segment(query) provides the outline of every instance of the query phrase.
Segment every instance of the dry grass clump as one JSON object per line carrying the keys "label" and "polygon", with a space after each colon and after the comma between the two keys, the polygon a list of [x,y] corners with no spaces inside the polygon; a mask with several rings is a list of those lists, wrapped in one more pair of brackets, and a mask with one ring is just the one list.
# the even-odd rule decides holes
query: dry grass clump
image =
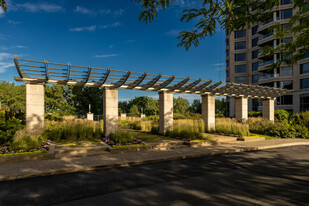
{"label": "dry grass clump", "polygon": [[74,139],[95,138],[100,138],[103,132],[103,121],[97,122],[87,120],[77,119],[75,120],[67,120],[59,122],[52,121],[47,123],[46,125],[46,129],[45,134],[46,135],[48,139],[54,140],[67,139]]}
{"label": "dry grass clump", "polygon": [[22,150],[23,151],[27,151],[40,147],[44,140],[43,135],[42,137],[43,129],[31,130],[23,129],[16,132],[13,138],[13,141],[11,146],[11,150],[16,151]]}
{"label": "dry grass clump", "polygon": [[240,123],[235,120],[236,119],[226,118],[217,118],[216,121],[216,126],[214,131],[213,132],[219,133],[223,133],[226,135],[233,135],[242,137],[245,136],[249,136],[250,134],[249,129],[249,125],[246,123]]}
{"label": "dry grass clump", "polygon": [[185,140],[190,140],[199,139],[203,138],[202,132],[203,134],[205,132],[205,128],[203,120],[184,119],[180,119],[178,120],[174,120],[173,129],[173,131],[167,131],[167,136],[174,138],[177,138]]}

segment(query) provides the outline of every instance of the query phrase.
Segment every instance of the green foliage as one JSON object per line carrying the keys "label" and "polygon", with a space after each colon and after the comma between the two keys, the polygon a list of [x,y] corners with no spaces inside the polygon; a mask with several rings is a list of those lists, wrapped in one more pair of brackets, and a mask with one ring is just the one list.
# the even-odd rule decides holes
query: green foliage
{"label": "green foliage", "polygon": [[173,131],[167,131],[167,133],[166,135],[173,138],[179,138],[187,140],[190,140],[199,139],[203,137],[202,133],[205,132],[205,128],[204,123],[202,120],[191,120],[185,119],[187,120],[175,120],[173,126]]}
{"label": "green foliage", "polygon": [[182,114],[174,113],[173,115],[173,119],[177,120],[182,119],[201,119],[201,117],[202,119],[201,114],[193,113]]}
{"label": "green foliage", "polygon": [[89,138],[97,138],[97,139],[101,137],[103,132],[103,122],[96,122],[85,120],[70,120],[72,121],[67,121],[55,122],[53,121],[47,122],[47,126],[46,130],[44,134],[48,139],[53,140],[63,140],[61,139],[68,140],[82,139]]}
{"label": "green foliage", "polygon": [[0,97],[1,107],[7,110],[15,111],[19,111],[20,110],[25,111],[25,106],[26,96],[25,94],[26,90],[25,85],[21,85],[17,86],[13,83],[11,83],[4,81],[0,81]]}
{"label": "green foliage", "polygon": [[159,120],[159,116],[155,115],[150,115],[152,116],[148,116],[141,119],[144,121],[149,121],[158,122]]}
{"label": "green foliage", "polygon": [[183,114],[183,115],[188,113],[189,111],[189,104],[188,100],[185,99],[181,97],[177,97],[179,98],[174,98],[173,102],[173,106],[174,112],[179,114]]}
{"label": "green foliage", "polygon": [[226,115],[226,113],[227,103],[225,98],[221,98],[223,99],[215,99],[215,110],[216,114],[220,114],[224,115],[221,117],[225,117]]}
{"label": "green foliage", "polygon": [[31,149],[35,149],[39,147],[43,142],[44,139],[42,135],[42,130],[36,130],[30,131],[26,129],[24,129],[16,132],[16,133],[14,136],[13,141],[11,146],[11,150],[16,151],[22,150],[23,151],[30,151]]}
{"label": "green foliage", "polygon": [[283,121],[288,121],[289,119],[290,113],[288,111],[284,110],[275,110],[275,117],[278,121],[282,122]]}
{"label": "green foliage", "polygon": [[217,118],[224,118],[225,117],[224,114],[218,113],[216,113],[215,116]]}
{"label": "green foliage", "polygon": [[241,137],[250,135],[249,130],[249,126],[250,125],[237,122],[235,119],[225,118],[218,118],[217,120],[216,118],[216,123],[215,130],[210,132],[222,133],[226,135],[233,135]]}
{"label": "green foliage", "polygon": [[159,134],[159,126],[157,125],[153,125],[150,132],[153,134]]}
{"label": "green foliage", "polygon": [[173,119],[177,120],[180,119],[187,119],[186,115],[182,114],[174,113],[173,115]]}
{"label": "green foliage", "polygon": [[153,98],[146,96],[142,96],[140,97],[136,97],[133,99],[131,99],[127,105],[128,110],[129,108],[129,112],[127,110],[126,113],[131,113],[130,112],[130,110],[135,104],[137,107],[139,112],[141,112],[149,116],[150,115],[157,115],[159,110],[159,104],[158,100],[154,100]]}
{"label": "green foliage", "polygon": [[11,144],[15,133],[24,127],[24,125],[22,125],[21,121],[13,117],[13,118],[6,119],[5,116],[5,112],[4,110],[0,110],[0,145],[5,144]]}
{"label": "green foliage", "polygon": [[262,112],[254,111],[249,111],[248,113],[248,117],[261,117],[262,116]]}
{"label": "green foliage", "polygon": [[109,138],[117,144],[125,144],[132,143],[134,139],[134,136],[130,133],[122,131],[118,131],[114,133],[110,133]]}
{"label": "green foliage", "polygon": [[193,102],[189,108],[190,112],[195,113],[201,114],[202,112],[202,105],[200,100],[193,100]]}
{"label": "green foliage", "polygon": [[140,113],[137,105],[133,105],[130,109],[129,116],[137,117],[140,116]]}
{"label": "green foliage", "polygon": [[7,10],[7,6],[5,1],[4,0],[0,0],[0,6],[3,10],[5,13]]}

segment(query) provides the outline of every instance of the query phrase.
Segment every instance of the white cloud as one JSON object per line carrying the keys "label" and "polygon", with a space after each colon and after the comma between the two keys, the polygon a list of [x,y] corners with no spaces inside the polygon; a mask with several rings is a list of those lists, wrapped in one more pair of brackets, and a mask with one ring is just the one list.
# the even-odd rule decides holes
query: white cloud
{"label": "white cloud", "polygon": [[10,63],[0,62],[0,73],[5,73],[7,68],[13,67],[16,65],[14,63]]}
{"label": "white cloud", "polygon": [[106,58],[119,56],[119,54],[105,54],[103,55],[96,55],[93,57],[98,58]]}
{"label": "white cloud", "polygon": [[113,28],[118,27],[122,25],[120,22],[116,22],[111,24],[106,25],[102,25],[98,27],[100,28],[106,29],[109,28]]}
{"label": "white cloud", "polygon": [[176,0],[174,3],[174,5],[181,7],[191,8],[192,7],[196,5],[196,2],[191,0]]}
{"label": "white cloud", "polygon": [[137,41],[135,40],[126,40],[125,43],[131,43]]}
{"label": "white cloud", "polygon": [[94,15],[92,16],[96,15],[96,12],[92,10],[79,6],[77,6],[74,11],[74,12],[86,15]]}
{"label": "white cloud", "polygon": [[13,55],[10,54],[5,52],[4,52],[0,52],[0,61],[6,60]]}
{"label": "white cloud", "polygon": [[16,21],[12,20],[8,20],[8,23],[14,25],[21,24],[21,22]]}
{"label": "white cloud", "polygon": [[110,15],[119,16],[123,15],[124,11],[123,9],[119,9],[112,11],[114,10],[108,9],[103,9],[98,12],[102,15]]}
{"label": "white cloud", "polygon": [[169,36],[173,36],[174,37],[178,36],[181,31],[182,30],[171,30],[165,33],[165,35]]}
{"label": "white cloud", "polygon": [[27,3],[19,4],[15,4],[15,9],[20,9],[24,10],[28,12],[39,12],[41,11],[49,13],[64,12],[65,10],[62,6],[55,4],[45,2],[35,3],[31,3],[25,2]]}
{"label": "white cloud", "polygon": [[91,26],[82,27],[70,28],[69,31],[75,32],[90,31],[95,31],[96,29],[96,25],[93,25]]}
{"label": "white cloud", "polygon": [[123,9],[119,9],[115,11],[114,10],[114,15],[120,16],[123,15],[124,11]]}
{"label": "white cloud", "polygon": [[214,65],[216,71],[221,71],[225,70],[225,63],[217,63],[215,64]]}
{"label": "white cloud", "polygon": [[98,12],[102,15],[107,15],[112,13],[113,12],[109,9],[103,9]]}

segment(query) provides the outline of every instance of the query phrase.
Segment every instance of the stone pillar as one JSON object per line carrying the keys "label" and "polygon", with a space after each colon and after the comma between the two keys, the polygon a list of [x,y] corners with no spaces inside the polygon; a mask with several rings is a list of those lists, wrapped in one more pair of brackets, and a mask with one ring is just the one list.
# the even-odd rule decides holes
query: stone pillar
{"label": "stone pillar", "polygon": [[262,100],[263,108],[263,118],[267,119],[271,121],[274,121],[274,112],[275,108],[274,99],[264,99]]}
{"label": "stone pillar", "polygon": [[112,89],[105,87],[103,89],[103,109],[104,129],[104,136],[106,137],[111,133],[113,133],[117,131],[118,127],[118,89]]}
{"label": "stone pillar", "polygon": [[26,86],[26,126],[28,130],[43,128],[44,126],[45,102],[44,103],[45,92],[45,85],[43,84],[35,84],[27,83]]}
{"label": "stone pillar", "polygon": [[93,121],[94,119],[94,114],[92,113],[87,113],[87,120]]}
{"label": "stone pillar", "polygon": [[235,116],[237,121],[247,121],[248,117],[248,98],[246,97],[236,97],[235,100]]}
{"label": "stone pillar", "polygon": [[215,129],[215,95],[208,94],[204,94],[203,96],[202,94],[202,118],[205,123],[205,127],[206,131],[210,131],[213,129]]}
{"label": "stone pillar", "polygon": [[164,91],[160,91],[159,94],[159,133],[165,135],[167,130],[173,131],[173,93],[168,92]]}

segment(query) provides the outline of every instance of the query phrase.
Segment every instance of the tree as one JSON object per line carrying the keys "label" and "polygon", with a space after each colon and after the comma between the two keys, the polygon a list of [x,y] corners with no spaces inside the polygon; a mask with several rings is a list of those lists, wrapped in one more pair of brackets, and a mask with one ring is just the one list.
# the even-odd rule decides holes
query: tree
{"label": "tree", "polygon": [[178,99],[174,98],[173,104],[174,108],[174,113],[183,114],[187,114],[189,111],[189,104],[188,100],[185,99],[181,97],[176,98]]}
{"label": "tree", "polygon": [[[268,0],[264,1],[248,0],[203,0],[203,4],[198,8],[188,8],[184,10],[180,21],[191,22],[197,22],[192,31],[181,31],[177,39],[180,39],[178,46],[183,46],[188,50],[192,45],[196,47],[198,46],[200,41],[204,39],[208,36],[212,36],[218,28],[217,27],[231,32],[245,28],[248,26],[260,23],[268,20],[275,8],[280,5],[281,0]],[[274,49],[274,48],[267,47],[262,53],[269,56],[278,50],[285,53],[288,58],[284,58],[277,63],[272,65],[272,69],[278,67],[283,63],[292,64],[308,55],[309,55],[309,14],[308,16],[309,5],[308,0],[293,0],[295,10],[297,10],[296,14],[292,17],[287,25],[283,27],[277,24],[271,28],[270,32],[274,32],[276,37],[282,39],[290,33],[295,34],[297,37],[292,42],[286,43],[281,43],[279,48]],[[148,23],[154,20],[158,15],[158,10],[164,10],[170,7],[177,0],[131,0],[141,5],[144,9],[140,14],[139,20]],[[254,7],[254,12],[251,11]]]}
{"label": "tree", "polygon": [[190,112],[195,113],[201,114],[202,112],[202,105],[200,100],[194,100],[190,107],[189,108]]}
{"label": "tree", "polygon": [[74,115],[75,113],[75,108],[71,105],[68,103],[66,93],[67,95],[67,90],[66,92],[67,87],[62,85],[54,85],[50,86],[46,85],[45,88],[45,109],[47,114],[50,113],[57,116],[68,115]]}
{"label": "tree", "polygon": [[140,116],[140,113],[137,105],[133,105],[130,109],[129,116],[136,116],[134,117]]}
{"label": "tree", "polygon": [[3,10],[5,13],[7,10],[7,5],[5,1],[4,0],[0,0],[0,6]]}
{"label": "tree", "polygon": [[20,110],[25,111],[26,93],[25,95],[26,91],[25,85],[21,85],[17,86],[13,83],[8,82],[4,81],[1,81],[0,84],[0,97],[1,107],[7,110],[15,111],[15,112]]}
{"label": "tree", "polygon": [[223,114],[225,117],[226,113],[226,109],[227,105],[226,99],[220,99],[222,100],[216,99],[215,102],[215,113],[218,114]]}
{"label": "tree", "polygon": [[157,115],[159,109],[159,105],[158,100],[154,100],[153,98],[146,96],[143,96],[139,97],[135,97],[135,98],[130,100],[128,104],[129,109],[130,108],[135,105],[137,106],[138,110],[138,111],[142,112],[147,115]]}

